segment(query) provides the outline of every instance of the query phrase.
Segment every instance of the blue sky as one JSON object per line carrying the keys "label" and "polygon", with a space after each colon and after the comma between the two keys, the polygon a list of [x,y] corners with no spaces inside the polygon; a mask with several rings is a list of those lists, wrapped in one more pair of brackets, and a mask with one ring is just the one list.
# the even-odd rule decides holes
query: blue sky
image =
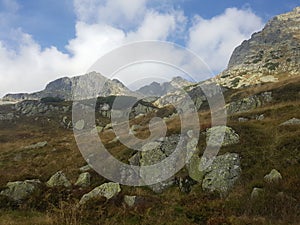
{"label": "blue sky", "polygon": [[29,92],[41,89],[51,80],[63,76],[71,76],[84,73],[93,61],[112,49],[132,41],[149,40],[158,40],[175,42],[194,51],[207,62],[215,75],[224,69],[234,48],[243,40],[249,38],[252,33],[261,29],[266,22],[275,15],[287,12],[300,5],[298,0],[250,0],[246,1],[236,0],[160,0],[64,0],[57,1],[49,0],[38,1],[34,0],[0,0],[0,96],[8,92]]}

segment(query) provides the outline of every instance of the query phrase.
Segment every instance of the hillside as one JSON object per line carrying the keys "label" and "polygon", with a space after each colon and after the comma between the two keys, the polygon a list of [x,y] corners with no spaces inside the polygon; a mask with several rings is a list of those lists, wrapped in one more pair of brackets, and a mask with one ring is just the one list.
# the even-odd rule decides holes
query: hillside
{"label": "hillside", "polygon": [[[179,78],[165,84],[152,84],[139,91],[146,95],[158,92],[161,97],[148,97],[137,101],[137,94],[132,92],[119,82],[96,75],[108,83],[96,93],[85,92],[93,73],[80,77],[59,79],[48,84],[44,91],[32,94],[6,95],[5,100],[18,100],[15,104],[0,105],[0,224],[52,224],[102,224],[153,224],[258,225],[298,225],[300,220],[300,102],[299,7],[292,12],[278,16],[271,20],[262,31],[252,35],[251,39],[243,42],[233,53],[227,69],[216,78],[193,85]],[[214,88],[209,96],[205,96],[201,86],[210,87],[212,80],[217,80],[224,95],[226,113],[226,126],[218,124],[213,127],[212,113],[207,99],[216,95]],[[195,103],[197,123],[192,119],[188,104],[181,112],[167,102],[171,98],[186,103],[182,92],[172,91],[176,84],[185,84],[184,89]],[[83,99],[71,101],[75,83],[81,78],[86,80],[80,88]],[[144,184],[154,177],[164,176],[168,170],[176,172],[157,183]],[[156,167],[150,173],[137,167],[147,168],[170,159],[171,163],[164,167]],[[116,177],[120,182],[112,181],[97,172],[104,164],[107,175]],[[208,148],[215,150],[220,145],[220,150],[216,157],[203,156]],[[77,119],[76,108],[96,117]],[[93,148],[94,140],[101,140],[106,152],[100,151],[102,147]],[[127,118],[129,123],[111,121],[113,113],[119,118]],[[117,167],[112,158],[127,165],[129,169]],[[199,125],[199,137],[191,130],[194,125]],[[136,186],[127,184],[137,180],[141,181]],[[116,98],[120,103],[117,108],[113,108]],[[184,166],[177,171],[177,165],[183,162]],[[116,134],[117,127],[126,128]],[[184,118],[187,123],[185,127],[180,123]],[[165,124],[166,133],[160,137]],[[172,158],[179,151],[179,158]]]}

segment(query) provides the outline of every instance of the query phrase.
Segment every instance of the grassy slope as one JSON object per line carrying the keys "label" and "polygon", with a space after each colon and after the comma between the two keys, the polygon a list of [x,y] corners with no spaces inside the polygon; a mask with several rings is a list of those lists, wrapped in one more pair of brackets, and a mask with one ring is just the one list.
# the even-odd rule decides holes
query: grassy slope
{"label": "grassy slope", "polygon": [[[239,98],[267,90],[273,91],[275,103],[248,112],[228,117],[228,125],[234,128],[240,136],[241,141],[239,144],[222,148],[220,154],[227,152],[236,152],[241,155],[243,172],[239,181],[226,199],[221,199],[213,194],[203,193],[199,184],[194,186],[189,194],[180,193],[179,189],[174,186],[167,190],[162,194],[155,194],[147,188],[122,187],[122,193],[116,198],[108,202],[102,199],[90,203],[86,210],[78,210],[75,206],[81,195],[90,190],[80,190],[76,188],[70,191],[45,189],[43,193],[34,197],[20,207],[15,211],[6,209],[16,209],[16,206],[7,207],[2,199],[1,204],[3,209],[0,213],[0,224],[45,224],[297,224],[300,220],[300,209],[299,205],[300,197],[300,150],[300,131],[299,126],[278,126],[281,122],[300,115],[300,103],[299,99],[300,79],[296,79],[274,84],[270,84],[241,91],[228,92],[226,100]],[[72,132],[59,127],[59,124],[41,117],[36,121],[31,118],[23,118],[15,123],[7,123],[1,122],[0,141],[0,186],[4,187],[7,181],[21,180],[35,178],[45,181],[54,173],[59,170],[63,170],[71,180],[75,181],[79,173],[78,168],[86,164],[76,146]],[[275,185],[267,185],[262,178],[273,168],[279,169],[283,176],[283,181]],[[135,208],[126,208],[121,197],[126,194],[143,196]],[[117,144],[110,144],[111,152],[124,161],[131,151]],[[48,141],[49,145],[42,149],[28,151],[22,150],[22,147],[40,141]],[[265,194],[257,200],[250,200],[250,194],[253,187],[265,187]],[[262,121],[251,120],[243,123],[237,122],[237,118],[241,116],[245,117],[264,114],[266,119]],[[205,111],[200,114],[201,127],[209,127],[209,116]],[[105,179],[93,174],[92,187],[105,183]],[[176,133],[178,129],[178,122],[174,121],[169,124],[169,133]],[[104,140],[113,139],[113,133],[105,132],[102,136]],[[139,136],[147,137],[147,128]],[[199,145],[202,149],[206,143],[200,141]],[[279,192],[284,192],[284,197],[276,196]],[[182,175],[188,173],[183,169]]]}

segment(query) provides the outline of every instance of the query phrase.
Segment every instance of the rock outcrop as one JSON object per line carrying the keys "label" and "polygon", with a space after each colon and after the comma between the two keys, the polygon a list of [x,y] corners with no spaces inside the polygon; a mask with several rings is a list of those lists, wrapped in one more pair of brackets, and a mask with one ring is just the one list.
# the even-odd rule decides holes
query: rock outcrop
{"label": "rock outcrop", "polygon": [[[206,139],[207,145],[214,146],[218,146],[221,144],[222,146],[226,146],[239,143],[239,136],[231,127],[223,126],[214,126],[216,127],[209,128],[206,133],[207,137]],[[222,142],[222,139],[221,138],[224,133],[224,137]]]}
{"label": "rock outcrop", "polygon": [[106,199],[110,199],[117,195],[121,190],[120,185],[117,183],[116,183],[111,182],[100,185],[99,187],[97,187],[90,192],[82,196],[82,197],[79,203],[81,205],[83,205],[89,201],[89,200],[94,199],[100,197],[105,197]]}
{"label": "rock outcrop", "polygon": [[269,174],[265,175],[264,180],[268,183],[278,183],[281,179],[282,181],[282,176],[276,169],[272,169],[272,170]]}
{"label": "rock outcrop", "polygon": [[8,187],[2,191],[1,191],[0,195],[2,195],[6,196],[12,200],[18,202],[19,202],[26,199],[35,192],[39,190],[39,187],[43,184],[38,180],[24,180],[26,181],[22,181],[8,182],[6,186]]}
{"label": "rock outcrop", "polygon": [[47,186],[52,187],[67,187],[67,188],[71,187],[71,183],[70,182],[62,171],[59,171],[53,175],[47,182]]}
{"label": "rock outcrop", "polygon": [[299,76],[300,58],[300,7],[296,7],[292,12],[276,16],[267,23],[263,30],[252,35],[251,39],[245,41],[235,49],[230,59],[227,69],[217,76],[216,81],[225,87],[234,88],[239,88],[267,82],[275,82],[279,80],[287,78],[289,76]]}
{"label": "rock outcrop", "polygon": [[228,153],[223,155],[217,156],[210,166],[203,171],[203,177],[202,186],[203,190],[214,191],[218,192],[222,196],[226,196],[235,183],[239,177],[241,173],[240,158],[238,154],[232,153]]}

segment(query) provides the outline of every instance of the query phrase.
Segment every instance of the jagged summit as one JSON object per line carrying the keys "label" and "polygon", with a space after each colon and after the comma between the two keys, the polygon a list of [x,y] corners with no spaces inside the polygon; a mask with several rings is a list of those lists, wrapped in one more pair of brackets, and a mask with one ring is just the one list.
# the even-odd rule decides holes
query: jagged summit
{"label": "jagged summit", "polygon": [[[118,79],[111,80],[105,77],[100,74],[95,72],[92,72],[84,75],[76,76],[71,78],[67,77],[60,78],[49,83],[47,85],[45,89],[41,91],[29,94],[28,93],[12,94],[8,94],[2,99],[8,101],[33,100],[38,100],[47,97],[51,97],[60,98],[66,100],[72,100],[75,87],[80,88],[80,92],[78,94],[83,96],[83,98],[88,98],[95,95],[101,96],[105,97],[111,95],[128,95],[132,96],[137,95],[131,91],[122,83]],[[90,86],[91,82],[90,83],[91,79],[96,79],[100,85],[105,83],[101,89],[97,90],[92,90]],[[80,80],[80,87],[78,86]]]}
{"label": "jagged summit", "polygon": [[157,82],[152,82],[151,84],[144,86],[137,90],[137,92],[147,96],[161,96],[165,95],[170,92],[176,91],[179,87],[180,88],[193,84],[192,82],[188,81],[183,78],[179,76],[173,78],[172,79],[170,82],[159,83]]}
{"label": "jagged summit", "polygon": [[216,77],[217,82],[224,86],[232,88],[237,88],[267,82],[275,82],[279,80],[287,78],[289,76],[295,76],[299,75],[300,61],[300,7],[297,7],[291,12],[276,16],[266,24],[262,31],[253,34],[251,38],[245,41],[235,49],[229,61],[228,68]]}

